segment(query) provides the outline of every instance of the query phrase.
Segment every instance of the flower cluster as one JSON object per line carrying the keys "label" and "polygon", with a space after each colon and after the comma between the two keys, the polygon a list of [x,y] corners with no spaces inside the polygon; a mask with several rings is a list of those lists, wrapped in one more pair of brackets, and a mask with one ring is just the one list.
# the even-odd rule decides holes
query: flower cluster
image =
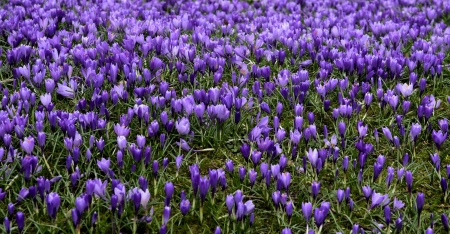
{"label": "flower cluster", "polygon": [[[0,3],[0,165],[0,204],[4,233],[58,233],[62,230],[73,230],[77,233],[105,232],[122,233],[178,233],[205,230],[216,233],[391,233],[448,232],[448,182],[450,175],[447,144],[450,101],[448,81],[450,57],[450,2],[443,0],[308,1],[174,0],[73,1],[14,0]],[[440,221],[434,221],[434,214],[440,214]]]}

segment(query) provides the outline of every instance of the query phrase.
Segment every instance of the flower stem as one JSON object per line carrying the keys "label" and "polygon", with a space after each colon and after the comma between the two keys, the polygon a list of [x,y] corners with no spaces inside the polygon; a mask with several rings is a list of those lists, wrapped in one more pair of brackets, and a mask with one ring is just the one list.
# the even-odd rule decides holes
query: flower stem
{"label": "flower stem", "polygon": [[133,221],[133,234],[136,234],[137,228],[137,221],[136,223],[137,219],[136,214]]}
{"label": "flower stem", "polygon": [[200,208],[200,223],[204,222],[203,221],[203,206],[201,203]]}

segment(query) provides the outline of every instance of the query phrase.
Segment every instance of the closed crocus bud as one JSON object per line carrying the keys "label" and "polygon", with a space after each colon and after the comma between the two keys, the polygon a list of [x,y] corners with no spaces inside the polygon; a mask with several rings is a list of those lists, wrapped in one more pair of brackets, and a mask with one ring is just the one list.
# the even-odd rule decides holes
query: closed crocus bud
{"label": "closed crocus bud", "polygon": [[214,232],[214,234],[221,234],[221,230],[219,226],[217,226]]}
{"label": "closed crocus bud", "polygon": [[159,232],[161,234],[166,234],[167,233],[167,229],[166,225],[162,225]]}
{"label": "closed crocus bud", "polygon": [[442,177],[440,182],[441,186],[441,188],[444,194],[445,194],[448,188],[448,184],[446,179],[444,178],[446,177]]}
{"label": "closed crocus bud", "polygon": [[164,190],[165,190],[166,197],[165,198],[165,205],[168,206],[170,205],[170,201],[173,195],[174,191],[174,186],[172,182],[166,182]]}
{"label": "closed crocus bud", "polygon": [[162,164],[164,169],[166,169],[169,163],[169,162],[168,158],[163,158],[163,163]]}
{"label": "closed crocus bud", "polygon": [[112,212],[116,212],[115,211],[117,207],[118,202],[118,198],[117,195],[113,194],[111,197],[110,204],[111,204],[111,208]]}
{"label": "closed crocus bud", "polygon": [[402,218],[402,214],[400,214],[400,217],[395,221],[395,225],[397,233],[400,233],[402,229],[403,225]]}
{"label": "closed crocus bud", "polygon": [[285,210],[289,220],[291,219],[293,211],[293,205],[292,201],[288,201],[286,204]]}
{"label": "closed crocus bud", "polygon": [[91,226],[95,226],[97,222],[98,216],[97,212],[94,212],[91,219]]}
{"label": "closed crocus bud", "polygon": [[[424,194],[419,192],[417,195],[416,200],[416,208],[418,212],[419,218],[422,211],[424,205],[424,201],[425,197]],[[420,218],[419,219],[420,221]]]}
{"label": "closed crocus bud", "polygon": [[166,205],[163,211],[163,225],[166,225],[168,222],[170,218],[171,208],[167,206]]}
{"label": "closed crocus bud", "polygon": [[153,174],[154,178],[156,178],[158,174],[159,166],[159,164],[157,160],[154,160],[153,164],[152,165]]}
{"label": "closed crocus bud", "polygon": [[314,181],[311,186],[312,186],[312,194],[313,198],[316,198],[320,190],[320,182],[318,182]]}
{"label": "closed crocus bud", "polygon": [[48,195],[47,196],[46,200],[47,204],[47,212],[51,218],[55,219],[61,202],[61,200],[58,194],[54,192],[53,192]]}
{"label": "closed crocus bud", "polygon": [[234,197],[231,193],[230,195],[227,195],[225,203],[226,203],[227,208],[229,215],[231,215],[233,207],[234,207],[235,203]]}
{"label": "closed crocus bud", "polygon": [[420,79],[419,83],[420,95],[422,95],[425,89],[426,85],[426,80],[427,79],[423,78],[421,79]]}
{"label": "closed crocus bud", "polygon": [[241,166],[239,169],[239,174],[240,180],[242,183],[245,178],[246,172],[246,171],[245,167]]}
{"label": "closed crocus bud", "polygon": [[234,165],[232,160],[227,160],[225,165],[228,172],[233,173],[234,171]]}
{"label": "closed crocus bud", "polygon": [[10,203],[9,203],[7,207],[9,217],[10,215],[11,217],[14,213],[14,211],[15,207],[14,204]]}
{"label": "closed crocus bud", "polygon": [[250,155],[250,146],[248,144],[244,143],[240,148],[240,152],[241,152],[245,160],[248,161],[248,159]]}
{"label": "closed crocus bud", "polygon": [[351,234],[358,234],[359,229],[359,225],[358,224],[354,224],[352,228],[352,230]]}
{"label": "closed crocus bud", "polygon": [[385,206],[384,209],[384,215],[386,224],[389,225],[391,221],[391,211],[389,206]]}
{"label": "closed crocus bud", "polygon": [[17,212],[16,215],[16,222],[18,227],[19,233],[22,233],[24,227],[25,217],[23,213],[21,212]]}
{"label": "closed crocus bud", "polygon": [[180,204],[180,209],[183,216],[187,214],[189,212],[190,206],[190,201],[186,199],[184,200],[182,200]]}
{"label": "closed crocus bud", "polygon": [[441,216],[441,221],[444,228],[447,232],[450,230],[449,227],[449,221],[447,216],[443,213]]}
{"label": "closed crocus bud", "polygon": [[302,211],[303,215],[307,222],[309,222],[309,220],[312,214],[312,204],[309,202],[305,203],[302,203]]}
{"label": "closed crocus bud", "polygon": [[340,122],[338,125],[338,129],[340,134],[342,138],[345,136],[346,128],[346,124],[344,122]]}
{"label": "closed crocus bud", "polygon": [[75,208],[71,210],[72,218],[72,219],[74,226],[77,226],[80,222],[80,218],[76,209]]}
{"label": "closed crocus bud", "polygon": [[4,225],[6,233],[7,233],[9,234],[11,230],[10,229],[10,221],[7,216],[6,218],[5,216],[4,221]]}
{"label": "closed crocus bud", "polygon": [[37,138],[39,147],[42,149],[44,148],[46,140],[46,134],[43,132],[38,132],[38,136]]}

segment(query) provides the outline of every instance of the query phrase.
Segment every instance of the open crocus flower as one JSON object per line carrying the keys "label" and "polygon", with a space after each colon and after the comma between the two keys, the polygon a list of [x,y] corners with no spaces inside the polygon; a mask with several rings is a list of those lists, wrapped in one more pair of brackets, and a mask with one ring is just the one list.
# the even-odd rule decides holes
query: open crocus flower
{"label": "open crocus flower", "polygon": [[412,93],[413,89],[413,85],[410,83],[406,83],[402,84],[397,84],[397,88],[400,93],[406,98],[410,96]]}
{"label": "open crocus flower", "polygon": [[51,99],[51,94],[47,93],[45,94],[41,96],[40,95],[40,100],[43,106],[48,109],[48,107],[52,100]]}
{"label": "open crocus flower", "polygon": [[58,83],[57,89],[56,92],[61,95],[67,98],[74,98],[74,90],[70,87],[64,84]]}

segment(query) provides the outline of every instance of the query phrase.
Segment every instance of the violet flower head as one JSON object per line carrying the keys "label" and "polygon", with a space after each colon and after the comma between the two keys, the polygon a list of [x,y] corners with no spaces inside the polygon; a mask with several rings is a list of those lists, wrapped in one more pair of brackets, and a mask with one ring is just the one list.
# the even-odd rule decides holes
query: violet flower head
{"label": "violet flower head", "polygon": [[56,215],[60,206],[61,200],[58,194],[54,192],[53,192],[48,195],[47,196],[46,200],[47,204],[47,212],[52,219],[56,219]]}
{"label": "violet flower head", "polygon": [[200,195],[202,204],[204,203],[206,196],[210,186],[210,183],[209,179],[205,176],[206,177],[201,177],[200,180],[199,187],[200,191]]}
{"label": "violet flower head", "polygon": [[315,223],[317,227],[318,228],[323,225],[324,222],[329,212],[330,208],[330,204],[327,202],[322,202],[320,206],[320,207],[315,208],[314,213]]}
{"label": "violet flower head", "polygon": [[19,233],[22,233],[24,227],[25,217],[24,213],[19,211],[19,212],[16,213],[16,222],[18,227]]}
{"label": "violet flower head", "polygon": [[186,199],[184,200],[182,200],[180,204],[180,210],[183,216],[187,214],[189,212],[190,208],[190,201]]}
{"label": "violet flower head", "polygon": [[21,140],[21,146],[24,151],[29,155],[32,153],[34,146],[34,138],[31,136],[24,138],[22,142]]}
{"label": "violet flower head", "polygon": [[399,91],[403,96],[403,97],[407,98],[408,97],[412,94],[413,90],[413,85],[410,83],[406,83],[402,84],[397,84],[397,88]]}
{"label": "violet flower head", "polygon": [[70,87],[65,84],[58,83],[57,89],[56,92],[62,96],[68,98],[73,99],[74,97],[74,90]]}
{"label": "violet flower head", "polygon": [[382,204],[383,201],[389,197],[386,195],[380,194],[382,193],[376,193],[375,190],[372,194],[372,203],[370,207],[372,209]]}
{"label": "violet flower head", "polygon": [[104,173],[108,175],[109,174],[110,166],[110,159],[108,159],[102,158],[101,160],[97,160],[97,165]]}
{"label": "violet flower head", "polygon": [[442,145],[446,139],[447,137],[447,133],[443,133],[441,130],[437,131],[433,130],[432,134],[432,138],[435,143],[438,150],[440,150],[440,149]]}
{"label": "violet flower head", "polygon": [[419,218],[422,211],[424,204],[425,199],[425,195],[424,194],[419,192],[417,195],[416,200],[416,208],[418,212]]}
{"label": "violet flower head", "polygon": [[180,135],[185,135],[189,134],[190,130],[190,123],[188,119],[183,117],[182,119],[177,121],[175,125],[177,130]]}
{"label": "violet flower head", "polygon": [[312,204],[309,202],[305,203],[302,203],[302,211],[304,218],[305,216],[306,222],[309,222],[310,217],[311,219],[312,209]]}
{"label": "violet flower head", "polygon": [[421,127],[420,123],[413,123],[411,126],[410,135],[411,139],[415,142],[417,141],[418,136],[420,133],[422,129],[422,125]]}

